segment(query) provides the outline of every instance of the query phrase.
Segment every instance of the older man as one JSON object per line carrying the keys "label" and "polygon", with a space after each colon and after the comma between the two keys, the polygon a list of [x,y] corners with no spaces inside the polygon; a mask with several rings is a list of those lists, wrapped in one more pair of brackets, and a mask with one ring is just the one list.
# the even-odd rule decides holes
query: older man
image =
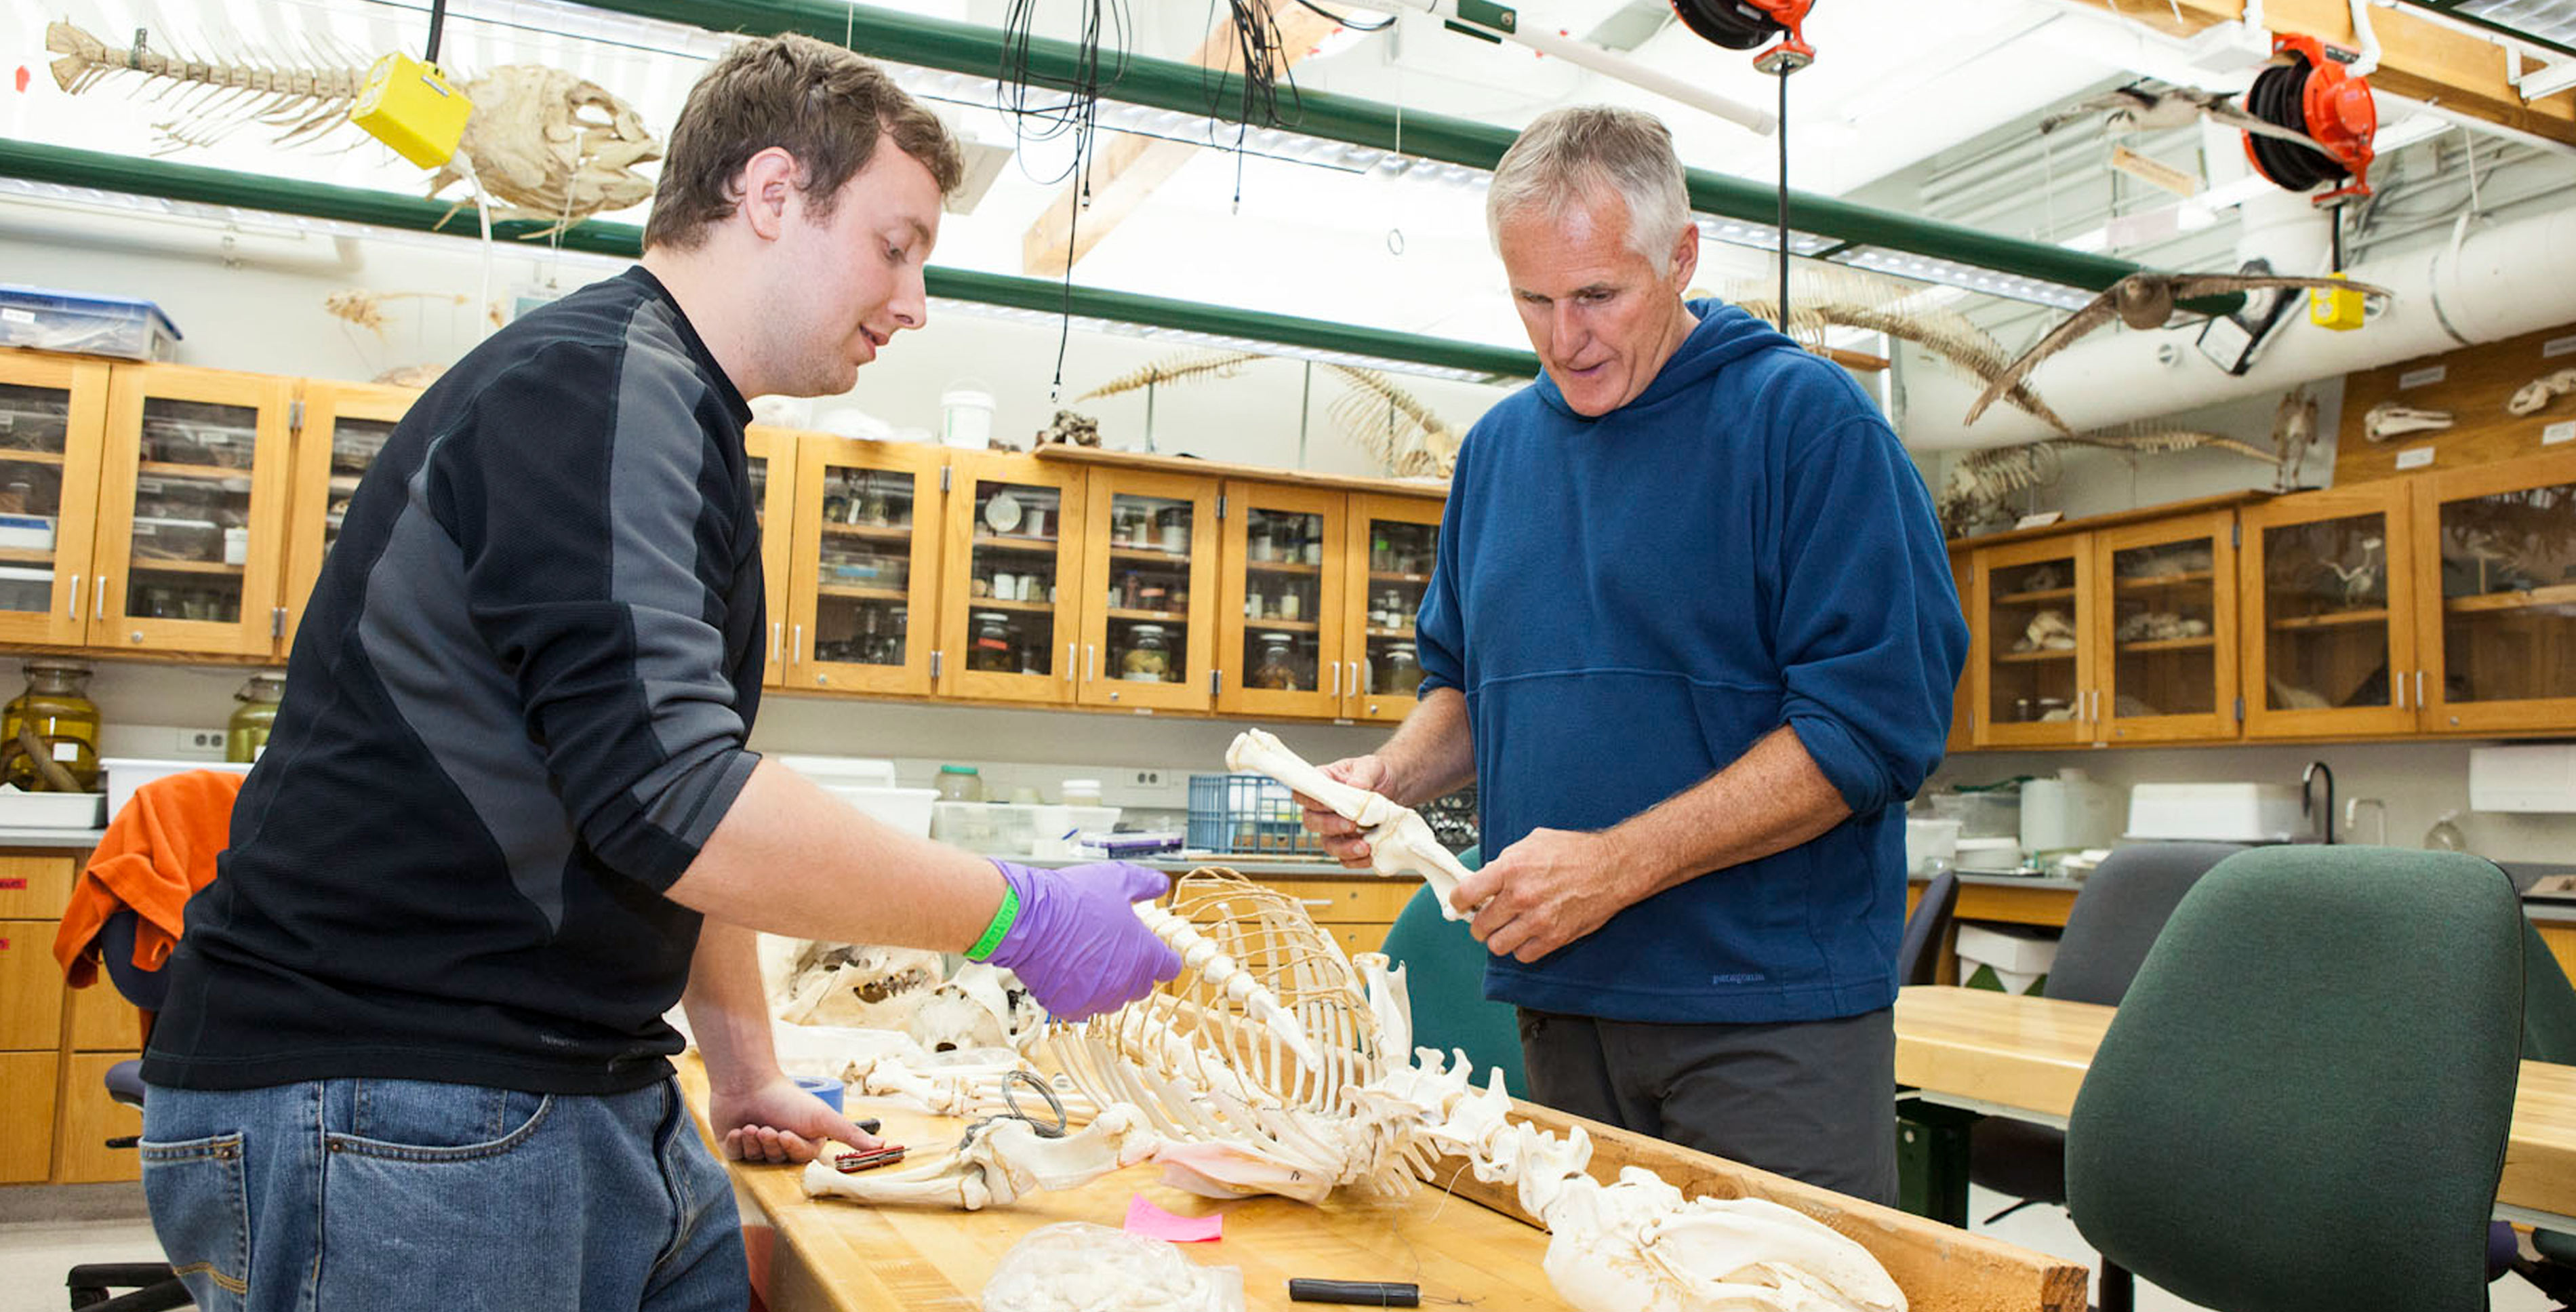
{"label": "older man", "polygon": [[[1736,308],[1682,297],[1697,262],[1682,173],[1663,125],[1635,111],[1578,106],[1531,124],[1496,170],[1488,223],[1544,377],[1495,406],[1466,439],[1420,616],[1422,701],[1383,750],[1328,767],[1339,777],[1413,805],[1478,780],[1489,863],[1454,898],[1489,951],[1486,994],[1517,1004],[1530,1085],[1538,1101],[1868,1198],[1894,1201],[1892,965],[1904,910],[1901,804],[1938,762],[1968,638],[1924,485],[1886,422],[1849,376]],[[1346,863],[1364,863],[1367,848],[1337,816],[1310,809],[1309,821]]]}

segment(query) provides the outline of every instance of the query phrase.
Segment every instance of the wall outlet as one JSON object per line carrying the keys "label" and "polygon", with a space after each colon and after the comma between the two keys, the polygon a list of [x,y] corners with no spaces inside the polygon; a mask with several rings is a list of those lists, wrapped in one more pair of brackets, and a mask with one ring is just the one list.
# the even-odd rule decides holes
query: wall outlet
{"label": "wall outlet", "polygon": [[226,749],[226,734],[224,730],[201,729],[183,729],[180,734],[180,749],[184,751],[211,751],[220,753]]}
{"label": "wall outlet", "polygon": [[1160,787],[1163,782],[1163,773],[1158,770],[1139,770],[1134,772],[1133,784],[1142,787]]}

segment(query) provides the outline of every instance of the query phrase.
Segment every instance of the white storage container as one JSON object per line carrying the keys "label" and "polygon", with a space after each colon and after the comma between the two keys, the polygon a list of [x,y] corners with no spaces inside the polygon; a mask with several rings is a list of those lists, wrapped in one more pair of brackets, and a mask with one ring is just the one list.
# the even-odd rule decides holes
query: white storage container
{"label": "white storage container", "polygon": [[0,827],[92,829],[104,824],[102,793],[26,792],[12,785],[0,785]]}
{"label": "white storage container", "polygon": [[1957,926],[1956,947],[1960,980],[1972,987],[1999,987],[2001,991],[2019,994],[2030,993],[2053,965],[2059,942],[2040,930],[2017,926],[1993,927],[1963,922]]}
{"label": "white storage container", "polygon": [[54,576],[51,568],[19,565],[0,565],[0,610],[43,613],[50,610]]}
{"label": "white storage container", "polygon": [[19,513],[0,514],[0,547],[23,550],[50,551],[55,547],[56,521],[53,516]]}
{"label": "white storage container", "polygon": [[2119,835],[2124,817],[2120,788],[2090,779],[2081,769],[2065,768],[2055,778],[2034,778],[2022,783],[2019,823],[2021,849],[2035,856],[2109,846]]}
{"label": "white storage container", "polygon": [[200,760],[163,760],[139,758],[101,758],[100,763],[105,783],[107,815],[112,819],[141,786],[155,779],[195,770],[214,770],[246,775],[252,770],[251,764]]}
{"label": "white storage container", "polygon": [[826,784],[822,786],[826,792],[852,805],[870,817],[911,836],[929,837],[931,830],[933,805],[938,798],[935,789]]}
{"label": "white storage container", "polygon": [[170,360],[182,334],[155,302],[0,283],[0,346],[16,347],[140,360]]}
{"label": "white storage container", "polygon": [[1956,865],[1960,821],[1954,818],[1930,818],[1908,817],[1906,821],[1906,864],[1909,872],[1923,872],[1930,862],[1937,860],[1948,866]]}
{"label": "white storage container", "polygon": [[1083,831],[1106,832],[1115,827],[1121,808],[1030,804],[961,802],[940,801],[933,808],[931,837],[983,855],[1030,857],[1045,854],[1070,854],[1071,835]]}
{"label": "white storage container", "polygon": [[819,785],[832,786],[836,785],[892,788],[898,785],[895,764],[888,759],[808,755],[779,755],[772,759]]}
{"label": "white storage container", "polygon": [[2302,816],[2300,790],[2292,785],[2237,783],[2142,783],[2132,786],[2126,838],[2257,843],[2282,842],[2314,832],[2314,824]]}
{"label": "white storage container", "polygon": [[2469,756],[2470,809],[2483,812],[2560,814],[2576,812],[2576,744],[2546,744],[2471,748]]}

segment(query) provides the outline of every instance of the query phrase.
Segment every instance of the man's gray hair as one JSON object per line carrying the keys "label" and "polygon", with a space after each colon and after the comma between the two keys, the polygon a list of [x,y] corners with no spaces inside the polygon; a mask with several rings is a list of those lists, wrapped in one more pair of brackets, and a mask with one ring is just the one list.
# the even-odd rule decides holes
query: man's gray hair
{"label": "man's gray hair", "polygon": [[1550,111],[1529,124],[1497,165],[1486,198],[1489,235],[1498,250],[1502,223],[1509,215],[1534,210],[1554,218],[1583,201],[1588,194],[1605,185],[1624,199],[1629,217],[1628,244],[1649,260],[1659,277],[1670,272],[1675,238],[1690,222],[1684,173],[1667,128],[1657,118],[1637,110],[1608,106],[1573,106]]}

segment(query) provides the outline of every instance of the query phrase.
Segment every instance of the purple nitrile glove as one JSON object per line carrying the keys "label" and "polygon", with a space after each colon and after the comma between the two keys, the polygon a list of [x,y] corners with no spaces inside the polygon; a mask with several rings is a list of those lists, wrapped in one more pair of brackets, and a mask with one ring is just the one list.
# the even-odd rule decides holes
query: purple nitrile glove
{"label": "purple nitrile glove", "polygon": [[991,964],[1012,970],[1047,1011],[1061,1020],[1080,1020],[1127,1005],[1179,973],[1183,961],[1137,917],[1132,904],[1161,896],[1169,889],[1169,877],[1148,868],[1123,862],[1105,862],[1048,870],[995,859],[994,864],[1020,899],[1017,917],[988,957]]}

